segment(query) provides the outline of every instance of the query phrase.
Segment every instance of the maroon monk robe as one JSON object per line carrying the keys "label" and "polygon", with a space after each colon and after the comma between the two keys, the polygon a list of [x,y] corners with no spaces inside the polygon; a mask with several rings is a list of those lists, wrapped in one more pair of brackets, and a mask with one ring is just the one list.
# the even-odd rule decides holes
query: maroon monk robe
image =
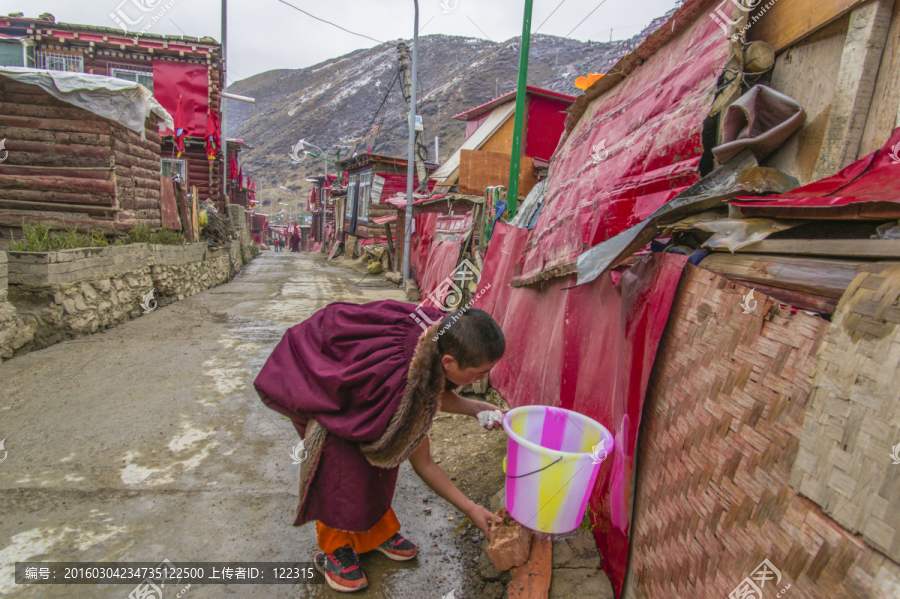
{"label": "maroon monk robe", "polygon": [[438,326],[434,325],[427,334],[411,315],[420,310],[433,322],[444,316],[441,310],[388,300],[365,304],[333,303],[288,330],[267,361],[254,383],[258,393],[267,406],[290,417],[303,438],[309,455],[301,468],[300,502],[295,526],[317,519],[330,527],[346,531],[369,531],[390,509],[399,466],[427,433],[440,405],[440,391],[455,387],[446,381],[434,337]]}

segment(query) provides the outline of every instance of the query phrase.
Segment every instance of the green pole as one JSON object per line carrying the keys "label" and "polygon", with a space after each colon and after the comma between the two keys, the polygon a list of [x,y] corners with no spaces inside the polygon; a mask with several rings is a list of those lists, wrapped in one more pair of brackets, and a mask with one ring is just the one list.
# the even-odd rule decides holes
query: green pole
{"label": "green pole", "polygon": [[525,5],[517,87],[514,127],[509,183],[507,189],[507,208],[510,217],[516,216],[517,200],[524,118],[530,39],[530,35],[532,12],[532,0],[525,0]]}

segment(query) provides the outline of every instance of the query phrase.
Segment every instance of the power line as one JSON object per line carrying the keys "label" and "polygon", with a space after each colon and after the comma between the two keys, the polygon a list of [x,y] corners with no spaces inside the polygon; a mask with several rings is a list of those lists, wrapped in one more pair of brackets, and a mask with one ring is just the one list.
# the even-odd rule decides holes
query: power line
{"label": "power line", "polygon": [[277,1],[290,7],[312,18],[324,23],[331,25],[348,33],[374,41],[380,44],[384,42],[363,34],[356,33],[329,21],[317,17],[283,0],[277,0]]}
{"label": "power line", "polygon": [[468,15],[466,15],[466,19],[467,17],[486,38],[493,42],[493,41]]}
{"label": "power line", "polygon": [[561,1],[548,16],[539,26],[534,32],[534,34],[538,34],[537,33],[549,19],[562,5],[566,0],[561,0]]}
{"label": "power line", "polygon": [[605,0],[601,0],[600,4],[594,9],[564,37],[569,37],[572,33],[576,29],[582,24],[607,1]]}

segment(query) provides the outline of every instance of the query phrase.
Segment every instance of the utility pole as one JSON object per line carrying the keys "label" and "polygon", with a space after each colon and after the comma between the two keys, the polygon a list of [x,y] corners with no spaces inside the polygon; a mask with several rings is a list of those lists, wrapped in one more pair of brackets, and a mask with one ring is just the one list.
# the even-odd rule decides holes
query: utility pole
{"label": "utility pole", "polygon": [[[227,206],[229,199],[227,191],[228,175],[228,166],[227,143],[225,131],[226,122],[225,99],[220,97],[220,107],[221,147],[223,155],[222,174],[222,193],[224,197],[224,204]],[[227,0],[221,0],[221,34],[222,40],[221,49],[222,79],[220,82],[220,88],[222,91],[226,87],[227,81],[226,71],[227,65],[226,60],[227,54],[226,50],[227,46]]]}
{"label": "utility pole", "polygon": [[513,142],[509,180],[507,195],[507,209],[510,218],[516,215],[518,189],[522,144],[522,135],[524,120],[524,112],[526,104],[526,93],[532,11],[532,0],[525,0],[525,4],[523,20],[523,29],[520,53],[516,99]]}
{"label": "utility pole", "polygon": [[612,27],[610,31],[610,36],[609,41],[611,44],[613,35],[613,31]]}
{"label": "utility pole", "polygon": [[[415,129],[417,68],[419,8],[417,0],[413,0],[415,5],[414,22],[414,41],[412,63],[411,86],[408,98],[409,106],[408,125],[409,129],[407,179],[407,199],[405,209],[405,231],[403,257],[403,281],[404,287],[409,279],[410,263],[410,251],[413,217],[413,172],[415,156],[416,133]],[[401,66],[403,62],[405,44],[401,43]],[[424,182],[424,175],[419,179]],[[424,164],[422,169],[424,173]]]}
{"label": "utility pole", "polygon": [[[408,106],[410,105],[411,97],[415,93],[415,82],[416,78],[411,77],[408,48],[404,42],[400,41],[398,44],[398,49],[400,56],[401,71],[403,79],[403,94]],[[425,179],[425,168],[414,151],[415,165],[420,185]],[[415,135],[414,144],[416,148],[421,144],[418,131],[414,131]],[[414,61],[417,54],[417,50],[415,45],[413,49]]]}

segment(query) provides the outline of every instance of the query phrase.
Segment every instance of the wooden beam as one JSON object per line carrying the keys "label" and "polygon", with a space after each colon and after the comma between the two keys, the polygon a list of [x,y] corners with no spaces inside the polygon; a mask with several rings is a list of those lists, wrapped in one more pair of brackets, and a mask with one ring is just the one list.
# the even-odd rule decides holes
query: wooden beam
{"label": "wooden beam", "polygon": [[765,254],[729,254],[713,253],[700,263],[700,267],[733,280],[766,285],[773,287],[806,293],[827,298],[839,299],[855,277],[865,267],[873,263],[864,261],[801,257]]}
{"label": "wooden beam", "polygon": [[900,258],[900,239],[768,239],[741,248],[734,253],[787,254],[813,256],[831,256],[847,258],[866,258],[875,259]]}
{"label": "wooden beam", "polygon": [[872,102],[878,70],[889,30],[894,0],[873,0],[866,4],[853,9],[841,60],[841,64],[836,85],[834,100],[829,114],[819,158],[812,179],[817,180],[831,176],[857,159],[869,109]]}

